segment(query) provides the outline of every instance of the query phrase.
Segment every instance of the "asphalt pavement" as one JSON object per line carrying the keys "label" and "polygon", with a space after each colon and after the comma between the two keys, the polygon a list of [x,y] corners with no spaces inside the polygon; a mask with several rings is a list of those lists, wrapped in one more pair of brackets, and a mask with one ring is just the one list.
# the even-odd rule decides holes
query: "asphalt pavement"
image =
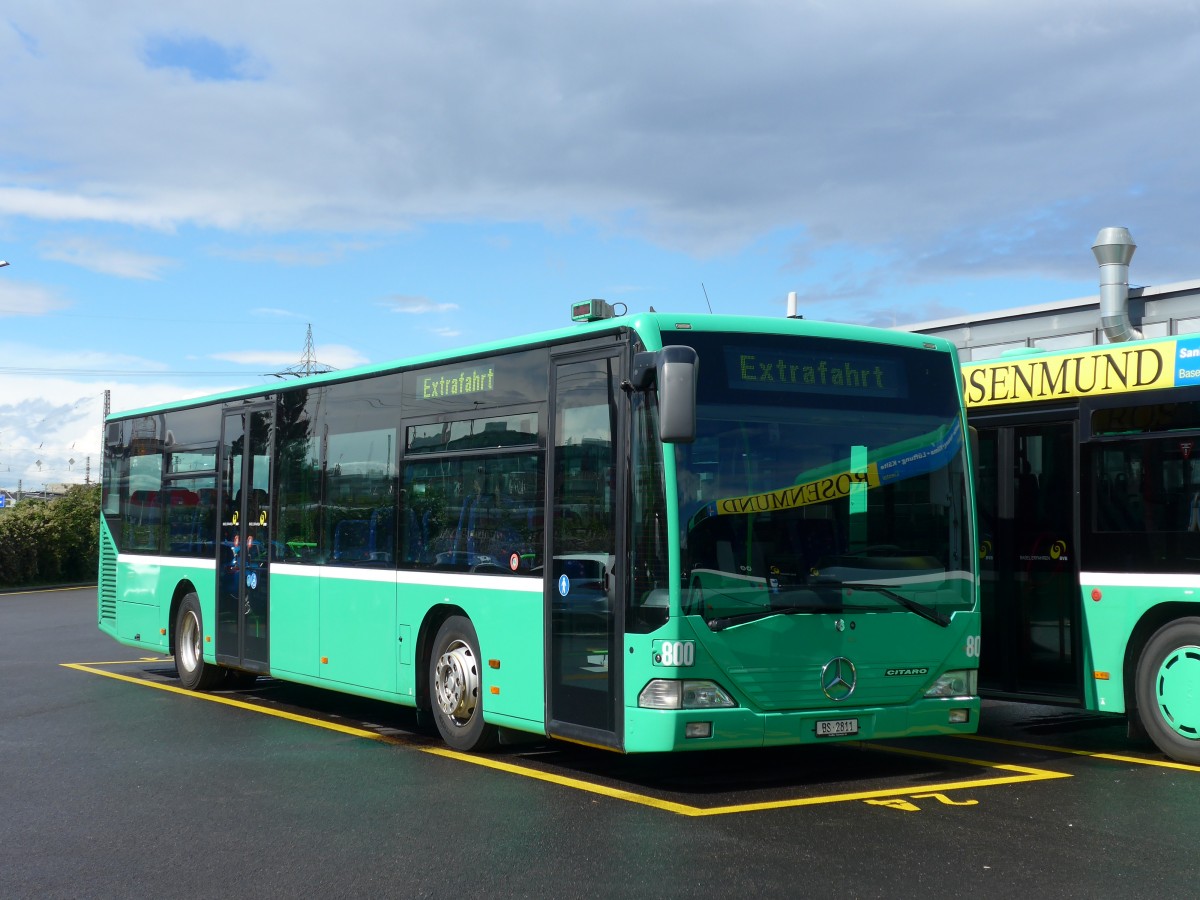
{"label": "asphalt pavement", "polygon": [[987,702],[979,737],[661,756],[627,756],[544,742],[507,747],[485,758],[449,753],[410,710],[266,679],[246,690],[194,696],[178,689],[172,662],[120,647],[95,629],[95,588],[0,595],[0,897],[435,897],[687,897],[713,895],[895,897],[1191,897],[1200,881],[1200,769],[1172,763],[1147,746],[1130,743],[1120,720],[1064,709]]}

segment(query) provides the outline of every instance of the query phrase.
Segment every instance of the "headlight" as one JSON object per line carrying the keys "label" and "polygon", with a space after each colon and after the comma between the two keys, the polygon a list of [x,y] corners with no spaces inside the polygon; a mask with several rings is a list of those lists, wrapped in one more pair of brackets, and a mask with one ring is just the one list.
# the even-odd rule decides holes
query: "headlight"
{"label": "headlight", "polygon": [[977,694],[977,670],[953,670],[942,673],[925,693],[925,697],[950,697],[973,696]]}
{"label": "headlight", "polygon": [[639,692],[638,707],[654,709],[705,709],[737,706],[734,700],[715,682],[704,680],[689,680],[681,681],[665,679],[653,679]]}

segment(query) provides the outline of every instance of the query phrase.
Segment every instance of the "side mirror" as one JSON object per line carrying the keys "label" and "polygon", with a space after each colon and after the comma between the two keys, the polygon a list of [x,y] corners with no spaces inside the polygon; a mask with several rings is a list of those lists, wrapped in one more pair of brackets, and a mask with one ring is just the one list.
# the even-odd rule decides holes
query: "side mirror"
{"label": "side mirror", "polygon": [[666,443],[693,443],[696,435],[696,388],[698,372],[698,355],[693,348],[682,345],[669,345],[658,352],[657,378],[659,403],[659,430],[661,440]]}

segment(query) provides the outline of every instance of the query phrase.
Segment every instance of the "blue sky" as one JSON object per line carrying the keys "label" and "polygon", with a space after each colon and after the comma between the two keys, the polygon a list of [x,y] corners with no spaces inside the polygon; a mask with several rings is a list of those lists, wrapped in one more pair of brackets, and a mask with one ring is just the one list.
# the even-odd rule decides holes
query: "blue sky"
{"label": "blue sky", "polygon": [[9,0],[0,13],[0,258],[12,264],[0,270],[0,488],[96,478],[103,391],[117,410],[271,380],[270,374],[298,363],[311,324],[318,361],[340,368],[564,325],[571,301],[599,296],[636,310],[706,311],[754,314],[781,315],[793,290],[806,317],[890,326],[1095,294],[1096,269],[1089,247],[1101,226],[1126,225],[1139,243],[1130,280],[1149,285],[1200,277],[1194,229],[1199,182],[1194,85],[1200,82],[1200,7],[1196,2],[1046,2],[718,0],[582,3],[359,0],[355,4]]}

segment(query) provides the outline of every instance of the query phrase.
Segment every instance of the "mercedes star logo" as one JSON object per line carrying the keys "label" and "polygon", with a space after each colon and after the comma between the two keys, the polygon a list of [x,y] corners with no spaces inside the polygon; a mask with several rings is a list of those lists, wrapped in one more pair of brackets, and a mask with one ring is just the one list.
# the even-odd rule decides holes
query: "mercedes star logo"
{"label": "mercedes star logo", "polygon": [[850,697],[856,686],[856,670],[854,664],[848,659],[844,657],[836,657],[824,665],[821,672],[821,686],[826,696],[833,701],[842,701]]}

